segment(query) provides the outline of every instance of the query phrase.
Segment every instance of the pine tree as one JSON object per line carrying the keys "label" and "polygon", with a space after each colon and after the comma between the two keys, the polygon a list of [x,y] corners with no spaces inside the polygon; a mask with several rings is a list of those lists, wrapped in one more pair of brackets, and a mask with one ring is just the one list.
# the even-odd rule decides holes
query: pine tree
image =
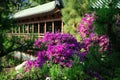
{"label": "pine tree", "polygon": [[64,31],[67,33],[69,33],[73,35],[78,39],[79,39],[79,37],[77,33],[76,35],[76,30],[79,23],[81,19],[81,15],[82,16],[86,13],[88,12],[88,1],[86,0],[63,0],[63,4],[64,8],[62,10],[62,19],[64,23]]}
{"label": "pine tree", "polygon": [[120,43],[120,39],[118,35],[120,34],[116,32],[118,31],[119,33],[119,29],[117,27],[117,30],[115,30],[116,26],[116,22],[120,20],[119,16],[120,14],[120,0],[91,0],[92,4],[91,2],[91,5],[93,8],[95,12],[97,17],[99,18],[96,19],[95,26],[96,32],[101,35],[102,34],[107,34],[113,47],[115,48],[113,49],[120,51],[120,45],[119,47]]}

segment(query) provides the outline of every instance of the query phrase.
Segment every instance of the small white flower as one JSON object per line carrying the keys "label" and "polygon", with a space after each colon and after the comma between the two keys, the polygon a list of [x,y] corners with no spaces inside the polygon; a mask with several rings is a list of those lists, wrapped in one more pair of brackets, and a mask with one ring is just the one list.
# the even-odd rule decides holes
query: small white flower
{"label": "small white flower", "polygon": [[50,77],[46,77],[46,79],[44,80],[50,80]]}

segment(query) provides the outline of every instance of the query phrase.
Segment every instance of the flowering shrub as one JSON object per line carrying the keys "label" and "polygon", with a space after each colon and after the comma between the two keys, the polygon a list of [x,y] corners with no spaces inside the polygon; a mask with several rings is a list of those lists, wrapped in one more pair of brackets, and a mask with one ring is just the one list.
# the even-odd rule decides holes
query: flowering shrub
{"label": "flowering shrub", "polygon": [[38,52],[37,60],[33,61],[30,62],[29,60],[27,64],[31,66],[27,67],[27,68],[31,68],[34,63],[34,67],[40,67],[47,61],[51,61],[56,64],[59,64],[64,67],[66,66],[67,67],[71,67],[72,65],[72,59],[75,54],[80,54],[81,44],[78,42],[77,41],[72,35],[68,34],[54,33],[56,34],[52,33],[46,33],[44,37],[42,38],[44,39],[37,39],[34,44],[36,46],[34,47],[40,48],[44,46],[45,48],[46,49]]}
{"label": "flowering shrub", "polygon": [[84,44],[84,48],[86,52],[88,52],[90,47],[97,44],[100,46],[99,52],[100,50],[100,52],[105,51],[108,49],[109,41],[106,35],[103,35],[99,37],[94,31],[93,24],[93,22],[95,18],[94,14],[85,14],[85,15],[82,19],[80,24],[78,28],[78,31],[82,39],[82,43]]}
{"label": "flowering shrub", "polygon": [[73,36],[69,34],[53,33],[46,33],[44,37],[41,39],[37,39],[34,44],[34,46],[41,50],[41,48],[45,48],[41,51],[38,51],[37,59],[34,61],[28,61],[27,64],[29,66],[24,67],[28,69],[25,70],[28,70],[34,66],[35,67],[42,67],[44,63],[49,62],[51,61],[52,63],[61,65],[63,67],[71,67],[72,65],[73,60],[73,56],[75,55],[79,56],[80,60],[83,60],[86,55],[89,51],[89,48],[94,45],[99,45],[100,47],[99,51],[102,52],[102,51],[106,51],[108,47],[109,43],[109,41],[106,36],[107,35],[103,35],[99,37],[94,31],[93,25],[94,17],[95,19],[94,14],[86,14],[82,19],[80,24],[78,28],[78,31],[82,39],[82,41],[81,42],[77,42],[77,41]]}

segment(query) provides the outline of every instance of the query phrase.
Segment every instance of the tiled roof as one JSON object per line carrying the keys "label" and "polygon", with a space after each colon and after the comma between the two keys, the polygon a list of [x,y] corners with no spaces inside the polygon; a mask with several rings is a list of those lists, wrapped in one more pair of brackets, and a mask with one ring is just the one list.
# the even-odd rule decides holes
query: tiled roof
{"label": "tiled roof", "polygon": [[51,2],[47,3],[45,3],[45,4],[34,7],[23,10],[18,12],[13,15],[13,17],[14,19],[26,17],[39,14],[46,13],[51,11],[55,9],[57,5],[58,6],[59,6],[58,2],[54,1]]}

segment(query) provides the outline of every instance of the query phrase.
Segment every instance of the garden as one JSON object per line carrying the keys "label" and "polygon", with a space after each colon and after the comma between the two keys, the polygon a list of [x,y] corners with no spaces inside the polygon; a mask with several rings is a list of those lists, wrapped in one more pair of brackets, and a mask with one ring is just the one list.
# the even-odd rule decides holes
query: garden
{"label": "garden", "polygon": [[[110,0],[110,2],[106,0],[93,0],[89,1],[85,0],[78,1],[80,0],[62,0],[64,6],[62,10],[61,11],[62,15],[62,19],[64,23],[64,33],[60,33],[60,32],[53,33],[47,32],[41,40],[41,38],[23,41],[18,38],[15,37],[11,39],[5,37],[6,31],[9,30],[3,26],[7,26],[6,23],[8,20],[8,23],[13,25],[8,19],[5,15],[7,15],[6,12],[1,14],[0,27],[0,62],[1,60],[0,68],[1,72],[0,73],[0,80],[119,80],[120,78],[120,62],[119,64],[120,58],[120,24],[120,1],[118,0]],[[22,57],[18,58],[13,56],[15,55],[14,51],[18,51],[27,53],[33,57],[35,59],[32,59],[22,60]],[[22,65],[20,68],[16,70],[16,67],[20,65],[21,63]]]}

